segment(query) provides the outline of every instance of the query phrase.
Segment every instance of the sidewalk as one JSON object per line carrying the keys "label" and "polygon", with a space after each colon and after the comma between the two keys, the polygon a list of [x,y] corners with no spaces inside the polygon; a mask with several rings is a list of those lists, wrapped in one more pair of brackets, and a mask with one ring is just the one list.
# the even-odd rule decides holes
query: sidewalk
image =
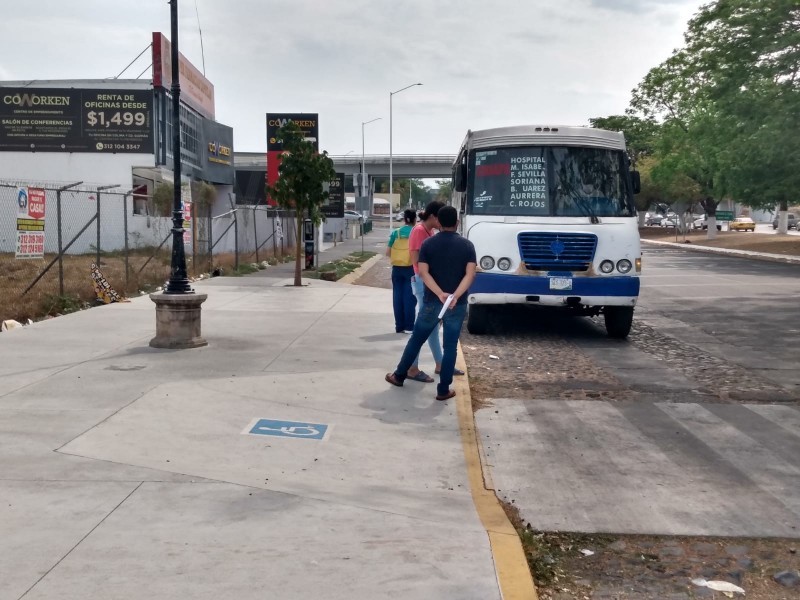
{"label": "sidewalk", "polygon": [[[222,277],[195,283],[196,291],[208,294],[201,323],[208,347],[181,351],[154,350],[147,345],[155,330],[155,307],[148,297],[76,313],[7,332],[0,337],[0,599],[306,599],[488,599],[511,598],[534,598],[536,593],[507,559],[516,535],[486,511],[475,442],[466,382],[458,388],[462,403],[434,401],[435,385],[410,382],[401,390],[387,385],[382,376],[394,367],[408,338],[392,332],[391,291],[315,280],[300,289],[290,285],[294,264],[284,264],[243,278]],[[361,240],[351,240],[321,253],[321,264],[361,249]],[[365,250],[379,251],[386,234],[380,230],[365,238]]]}

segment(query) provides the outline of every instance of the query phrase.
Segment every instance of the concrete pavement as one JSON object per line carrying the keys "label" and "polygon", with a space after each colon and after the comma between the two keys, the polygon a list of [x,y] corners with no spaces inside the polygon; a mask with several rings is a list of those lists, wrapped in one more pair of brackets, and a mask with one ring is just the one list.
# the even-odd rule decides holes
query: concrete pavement
{"label": "concrete pavement", "polygon": [[[248,277],[212,279],[194,284],[198,292],[207,293],[202,325],[208,347],[184,351],[156,350],[147,345],[155,330],[155,307],[147,296],[65,316],[7,332],[0,337],[0,599],[111,598],[278,599],[447,599],[536,598],[515,536],[491,493],[484,490],[466,382],[459,383],[459,402],[436,402],[434,385],[409,382],[401,390],[387,385],[382,376],[396,365],[408,336],[393,333],[390,291],[314,280],[301,289],[291,286],[291,265],[281,265]],[[322,263],[361,248],[361,240],[351,240],[323,253]],[[369,236],[365,249],[376,250],[386,231]],[[434,369],[429,355],[422,355],[422,368]]]}

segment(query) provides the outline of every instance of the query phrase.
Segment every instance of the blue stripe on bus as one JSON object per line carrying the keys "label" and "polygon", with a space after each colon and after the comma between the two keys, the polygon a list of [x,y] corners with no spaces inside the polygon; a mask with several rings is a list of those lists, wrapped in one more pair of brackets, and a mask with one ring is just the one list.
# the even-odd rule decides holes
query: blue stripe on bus
{"label": "blue stripe on bus", "polygon": [[572,277],[572,290],[551,290],[549,286],[549,277],[514,275],[507,275],[478,272],[469,292],[473,294],[482,293],[498,293],[536,295],[580,296],[614,296],[635,297],[639,296],[640,284],[639,277],[630,276],[618,277]]}

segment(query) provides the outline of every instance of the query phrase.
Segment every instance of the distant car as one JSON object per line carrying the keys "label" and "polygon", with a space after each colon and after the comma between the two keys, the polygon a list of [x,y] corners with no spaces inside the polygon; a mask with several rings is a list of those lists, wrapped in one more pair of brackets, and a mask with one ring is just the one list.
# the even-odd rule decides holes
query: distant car
{"label": "distant car", "polygon": [[[708,230],[707,216],[703,216],[693,221],[693,227],[697,229]],[[721,224],[717,223],[716,227],[719,232],[722,229]]]}
{"label": "distant car", "polygon": [[363,216],[359,213],[353,210],[345,210],[344,213],[344,218],[347,220],[359,220],[363,219]]}
{"label": "distant car", "polygon": [[397,221],[403,221],[404,219],[404,213],[402,212],[398,212],[398,213],[394,215],[394,220]]}
{"label": "distant car", "polygon": [[[787,229],[793,228],[798,229],[798,219],[796,215],[792,213],[787,213]],[[776,216],[772,223],[773,229],[777,229],[779,222],[779,216]]]}
{"label": "distant car", "polygon": [[674,214],[670,215],[669,214],[661,219],[660,224],[663,227],[677,227],[679,221],[678,216]]}
{"label": "distant car", "polygon": [[746,217],[737,217],[731,222],[729,226],[729,230],[734,231],[748,231],[755,232],[755,223],[752,218]]}
{"label": "distant car", "polygon": [[656,226],[660,225],[661,221],[664,217],[661,215],[650,215],[646,217],[645,224],[647,226]]}

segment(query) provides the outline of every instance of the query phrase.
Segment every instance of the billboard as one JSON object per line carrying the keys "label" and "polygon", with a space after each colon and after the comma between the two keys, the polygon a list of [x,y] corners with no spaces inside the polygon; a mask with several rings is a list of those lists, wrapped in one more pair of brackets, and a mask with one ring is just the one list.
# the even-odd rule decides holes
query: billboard
{"label": "billboard", "polygon": [[[214,119],[215,111],[214,86],[197,68],[179,52],[179,73],[180,99],[208,118]],[[172,82],[171,43],[162,33],[153,32],[152,50],[153,78],[153,86],[170,89]]]}
{"label": "billboard", "polygon": [[154,153],[154,140],[152,116],[153,94],[151,90],[48,88],[18,88],[0,87],[0,151],[123,153]]}
{"label": "billboard", "polygon": [[202,156],[202,171],[201,178],[207,181],[222,184],[233,184],[235,175],[233,161],[233,128],[208,119],[202,119],[202,138],[204,146],[201,150]]}
{"label": "billboard", "polygon": [[[289,121],[296,123],[304,133],[305,139],[312,142],[315,150],[319,152],[319,121],[317,113],[267,113],[266,117],[267,125],[267,185],[274,186],[278,179],[279,174],[280,156],[282,145],[277,139],[277,131]],[[267,205],[274,206],[275,202],[267,198]]]}
{"label": "billboard", "polygon": [[336,177],[330,181],[329,195],[326,201],[321,207],[322,214],[327,218],[344,218],[345,196],[345,173],[336,173]]}
{"label": "billboard", "polygon": [[282,151],[282,145],[276,138],[277,131],[288,122],[294,122],[302,131],[306,140],[312,142],[316,151],[319,152],[319,125],[318,114],[314,113],[267,113],[267,151]]}

